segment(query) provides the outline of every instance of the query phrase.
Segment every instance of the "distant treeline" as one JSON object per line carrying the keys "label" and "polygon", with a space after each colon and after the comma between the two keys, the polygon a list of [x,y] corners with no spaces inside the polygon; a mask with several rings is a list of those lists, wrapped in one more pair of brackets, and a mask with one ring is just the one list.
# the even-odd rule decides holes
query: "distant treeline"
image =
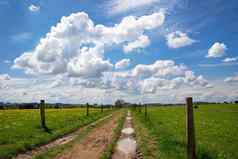
{"label": "distant treeline", "polygon": [[[0,109],[39,109],[40,104],[38,103],[0,103]],[[87,105],[85,104],[71,104],[57,103],[53,104],[49,103],[46,103],[45,106],[47,108],[64,109],[62,108],[77,108],[84,107]],[[88,105],[92,108],[99,108],[102,106],[100,105],[95,104],[91,105]],[[113,105],[103,105],[104,108],[110,107]]]}
{"label": "distant treeline", "polygon": [[[39,109],[40,104],[38,103],[6,103],[0,102],[0,109]],[[117,100],[114,105],[102,105],[94,104],[88,105],[92,108],[99,108],[102,106],[105,108],[118,107],[116,108],[129,107],[143,107],[145,104],[138,104],[128,103],[122,100]],[[85,104],[74,104],[56,103],[46,103],[45,107],[48,108],[62,109],[65,108],[77,108],[84,107],[87,105]],[[146,103],[147,106],[153,107],[164,106],[182,106],[185,104],[183,103],[168,104],[156,103]],[[225,101],[223,102],[194,102],[194,105],[198,105],[217,104],[227,104],[231,103],[238,104],[238,101],[231,102],[227,102]]]}

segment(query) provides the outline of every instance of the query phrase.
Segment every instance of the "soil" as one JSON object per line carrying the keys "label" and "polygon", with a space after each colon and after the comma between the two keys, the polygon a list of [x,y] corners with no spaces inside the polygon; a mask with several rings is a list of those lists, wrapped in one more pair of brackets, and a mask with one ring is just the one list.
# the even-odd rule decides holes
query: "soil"
{"label": "soil", "polygon": [[57,156],[56,157],[55,159],[99,159],[107,147],[107,145],[111,143],[113,138],[113,131],[116,127],[117,126],[120,115],[115,115],[108,121],[99,126],[95,129],[93,130],[78,143],[75,144],[72,148],[73,149],[68,150]]}
{"label": "soil", "polygon": [[75,139],[81,132],[89,127],[96,125],[98,123],[111,117],[111,115],[109,115],[94,122],[88,125],[78,129],[75,131],[57,139],[46,144],[38,147],[32,150],[30,150],[26,152],[19,154],[14,158],[17,159],[31,159],[35,156],[40,154],[48,150],[49,149],[57,146],[66,144]]}

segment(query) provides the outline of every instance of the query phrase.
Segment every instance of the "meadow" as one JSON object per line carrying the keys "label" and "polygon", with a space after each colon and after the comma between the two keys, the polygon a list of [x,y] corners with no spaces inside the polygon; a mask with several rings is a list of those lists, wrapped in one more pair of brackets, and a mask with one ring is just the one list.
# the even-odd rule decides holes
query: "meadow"
{"label": "meadow", "polygon": [[47,132],[41,128],[39,110],[35,109],[30,109],[20,110],[16,109],[10,110],[0,110],[0,159],[10,158],[17,154],[17,153],[31,149],[37,146],[48,142],[54,139],[72,131],[80,127],[88,124],[93,122],[109,113],[106,109],[102,114],[100,108],[91,108],[90,111],[89,116],[86,116],[86,108],[74,108],[72,109],[46,109],[46,124],[49,130]]}
{"label": "meadow", "polygon": [[[184,106],[171,107],[167,107],[154,107],[148,108],[148,115],[145,120],[144,112],[134,111],[136,129],[138,141],[142,152],[144,153],[144,158],[150,159],[154,158],[167,159],[182,159],[186,158],[186,111]],[[232,104],[210,104],[208,105],[199,105],[199,108],[195,109],[194,108],[195,122],[196,147],[198,159],[238,159],[238,153],[237,149],[238,145],[238,105]]]}

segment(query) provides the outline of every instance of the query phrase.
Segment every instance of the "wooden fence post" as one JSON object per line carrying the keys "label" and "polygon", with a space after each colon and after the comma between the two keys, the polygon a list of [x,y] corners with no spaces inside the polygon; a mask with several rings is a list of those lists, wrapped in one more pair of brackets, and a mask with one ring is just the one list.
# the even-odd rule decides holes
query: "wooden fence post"
{"label": "wooden fence post", "polygon": [[40,112],[41,120],[41,124],[42,128],[46,128],[45,119],[45,102],[46,101],[42,100],[40,102]]}
{"label": "wooden fence post", "polygon": [[86,115],[89,116],[89,105],[90,104],[86,103]]}
{"label": "wooden fence post", "polygon": [[192,97],[188,97],[186,98],[187,110],[187,158],[190,159],[196,159],[196,151],[195,134],[194,122],[193,113],[193,102]]}

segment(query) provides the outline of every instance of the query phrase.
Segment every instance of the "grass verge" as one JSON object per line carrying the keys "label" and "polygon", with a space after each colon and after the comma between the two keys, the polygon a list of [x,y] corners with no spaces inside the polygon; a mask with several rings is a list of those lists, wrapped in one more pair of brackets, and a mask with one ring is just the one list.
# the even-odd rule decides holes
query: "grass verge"
{"label": "grass verge", "polygon": [[44,131],[40,126],[40,119],[39,110],[0,110],[0,159],[6,159],[14,157],[16,154],[30,150],[36,147],[47,143],[73,131],[81,127],[89,124],[110,113],[110,111],[106,111],[101,113],[100,109],[96,110],[96,109],[91,110],[90,115],[86,117],[85,113],[85,109],[81,108],[76,108],[74,109],[46,109],[46,123],[49,130],[48,132]]}
{"label": "grass verge", "polygon": [[[148,117],[149,118],[145,119],[144,114],[137,111],[133,113],[135,117],[136,122],[135,126],[138,126],[137,132],[138,140],[142,150],[146,157],[150,157],[154,155],[152,158],[167,159],[177,159],[186,158],[186,147],[187,143],[186,138],[186,114],[185,107],[180,106],[178,107],[160,107],[148,108]],[[232,104],[211,104],[207,105],[201,105],[196,109],[194,109],[196,143],[197,151],[197,159],[237,159],[238,157],[237,146],[238,148],[238,135],[237,137],[238,129],[237,123],[238,119],[238,105]],[[150,148],[150,140],[155,146],[154,153],[151,155]]]}
{"label": "grass verge", "polygon": [[153,136],[143,124],[140,120],[137,114],[136,116],[134,111],[132,114],[133,116],[133,121],[136,134],[136,140],[138,144],[138,147],[140,151],[143,155],[143,158],[146,159],[156,159],[156,156],[159,156],[159,150],[157,146],[156,147],[156,142],[154,137]]}

